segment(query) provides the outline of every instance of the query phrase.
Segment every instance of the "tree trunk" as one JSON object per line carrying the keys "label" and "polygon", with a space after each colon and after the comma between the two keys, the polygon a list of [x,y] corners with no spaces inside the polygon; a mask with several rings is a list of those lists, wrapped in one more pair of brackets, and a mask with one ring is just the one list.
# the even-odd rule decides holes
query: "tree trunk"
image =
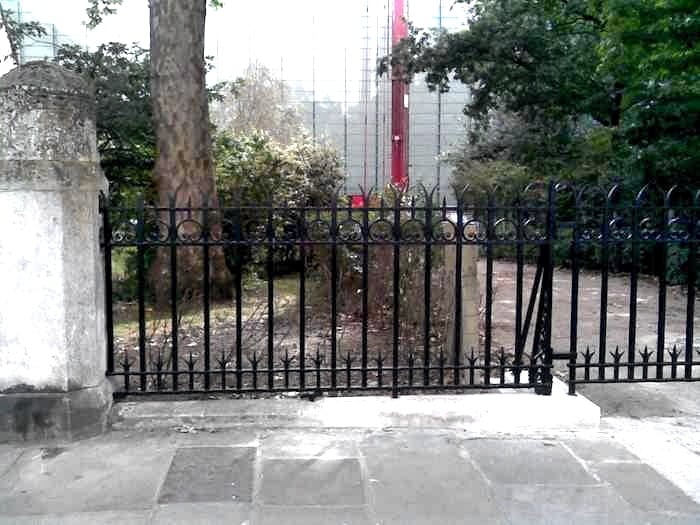
{"label": "tree trunk", "polygon": [[[152,92],[157,148],[155,183],[160,206],[168,206],[171,195],[175,195],[177,205],[199,207],[204,204],[204,196],[208,196],[211,206],[217,201],[212,153],[204,51],[206,0],[150,0],[150,27]],[[202,270],[203,249],[198,247],[184,249],[178,248],[178,278],[180,290],[196,294],[203,289]],[[163,249],[158,251],[151,273],[152,283],[159,303],[167,302],[168,292],[169,250]],[[212,294],[225,295],[230,293],[222,250],[211,248]],[[179,235],[196,234],[196,225],[188,221],[179,228]],[[214,215],[210,219],[215,231],[220,228]],[[197,213],[190,217],[201,223],[203,214]],[[179,216],[178,222],[184,220],[186,216]]]}

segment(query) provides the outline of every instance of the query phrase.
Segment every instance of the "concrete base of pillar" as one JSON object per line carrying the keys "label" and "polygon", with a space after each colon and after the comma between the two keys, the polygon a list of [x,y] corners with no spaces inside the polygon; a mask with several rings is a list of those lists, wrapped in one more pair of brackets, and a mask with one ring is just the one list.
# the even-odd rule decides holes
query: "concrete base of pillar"
{"label": "concrete base of pillar", "polygon": [[26,441],[73,440],[94,436],[106,430],[109,414],[112,404],[112,386],[106,378],[99,385],[69,392],[47,392],[41,391],[8,393],[0,394],[0,442]]}

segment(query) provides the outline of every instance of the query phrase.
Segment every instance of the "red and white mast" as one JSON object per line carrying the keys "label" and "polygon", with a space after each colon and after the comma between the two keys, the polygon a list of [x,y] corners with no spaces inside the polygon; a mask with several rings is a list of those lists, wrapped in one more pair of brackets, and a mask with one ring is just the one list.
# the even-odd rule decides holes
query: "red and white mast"
{"label": "red and white mast", "polygon": [[[400,68],[394,67],[392,73],[392,168],[391,179],[393,185],[403,190],[407,189],[409,184],[408,169],[408,135],[409,113],[409,86],[405,82]],[[394,0],[394,11],[393,16],[392,39],[393,46],[397,45],[402,39],[408,36],[408,28],[405,18],[405,0]]]}

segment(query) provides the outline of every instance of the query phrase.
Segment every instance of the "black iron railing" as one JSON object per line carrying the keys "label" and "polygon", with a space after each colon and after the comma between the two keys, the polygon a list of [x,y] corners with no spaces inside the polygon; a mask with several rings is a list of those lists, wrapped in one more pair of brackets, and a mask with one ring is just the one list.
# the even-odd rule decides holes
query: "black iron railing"
{"label": "black iron railing", "polygon": [[[516,196],[468,190],[459,192],[451,204],[424,190],[380,196],[364,194],[362,207],[351,207],[351,200],[339,197],[320,207],[213,203],[204,196],[199,203],[182,205],[173,196],[167,206],[148,205],[142,200],[132,206],[116,206],[103,198],[102,205],[107,297],[108,375],[118,377],[123,394],[191,392],[323,392],[390,391],[394,396],[406,392],[512,388],[534,388],[540,393],[550,393],[553,372],[560,371],[573,394],[578,383],[699,380],[694,343],[700,195],[678,187],[666,193],[650,188],[631,195],[618,185],[609,191],[553,184],[532,184]],[[627,349],[611,351],[608,331],[609,273],[623,270],[628,287]],[[638,344],[638,287],[641,276],[650,272],[657,276],[658,298],[655,350]],[[682,281],[685,305],[685,340],[668,344],[666,336],[668,282]],[[500,279],[495,263],[512,260],[515,274],[514,311],[494,313]],[[581,271],[591,267],[599,276],[600,312],[579,312]],[[479,255],[483,269],[476,305],[464,302],[464,258]],[[571,302],[566,348],[553,348],[552,329],[562,294]],[[598,317],[597,341],[579,341],[580,316]],[[470,341],[463,341],[469,312],[476,312],[478,329]],[[570,291],[555,287],[555,275],[564,270],[570,277]],[[216,282],[222,271],[215,261],[225,260],[224,287]],[[512,338],[503,336],[503,324],[509,325]]]}

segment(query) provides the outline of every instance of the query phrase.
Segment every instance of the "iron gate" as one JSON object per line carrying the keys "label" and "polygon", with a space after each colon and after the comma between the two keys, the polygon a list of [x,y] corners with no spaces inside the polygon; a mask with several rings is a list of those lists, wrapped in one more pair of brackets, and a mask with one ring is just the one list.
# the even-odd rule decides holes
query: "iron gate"
{"label": "iron gate", "polygon": [[[294,391],[340,393],[390,391],[395,397],[401,393],[533,387],[538,393],[550,394],[553,372],[568,381],[571,394],[581,382],[699,381],[694,343],[700,193],[677,187],[665,193],[648,186],[636,195],[617,185],[610,190],[535,183],[516,195],[464,189],[450,202],[423,188],[415,192],[363,193],[361,200],[336,197],[329,202],[295,207],[275,204],[220,203],[202,195],[199,203],[182,205],[174,195],[165,206],[147,205],[142,198],[134,205],[115,204],[103,197],[101,204],[107,294],[108,374],[121,382],[121,394],[226,392],[256,394]],[[478,249],[482,261],[479,344],[466,348],[463,344],[463,255],[468,248]],[[608,285],[611,272],[622,269],[629,272],[629,318],[626,350],[608,348]],[[655,273],[658,280],[657,346],[641,348],[637,341],[637,290],[641,274]],[[598,271],[600,280],[600,306],[597,341],[580,341],[579,278],[584,267]],[[666,344],[666,299],[669,283],[681,280],[686,298],[685,341]],[[494,304],[500,281],[494,263],[506,260],[515,267],[513,310],[494,319]],[[567,347],[552,344],[553,317],[561,313],[558,300],[564,293],[571,302]],[[216,296],[215,259],[225,260],[230,293]],[[555,285],[555,273],[564,271],[570,276],[570,291]],[[512,338],[493,328],[508,323]],[[247,326],[246,322],[257,311],[257,322]],[[449,290],[437,286],[448,276]],[[453,305],[447,313],[435,305]],[[249,297],[261,299],[251,308]],[[280,297],[292,297],[281,306]]]}

